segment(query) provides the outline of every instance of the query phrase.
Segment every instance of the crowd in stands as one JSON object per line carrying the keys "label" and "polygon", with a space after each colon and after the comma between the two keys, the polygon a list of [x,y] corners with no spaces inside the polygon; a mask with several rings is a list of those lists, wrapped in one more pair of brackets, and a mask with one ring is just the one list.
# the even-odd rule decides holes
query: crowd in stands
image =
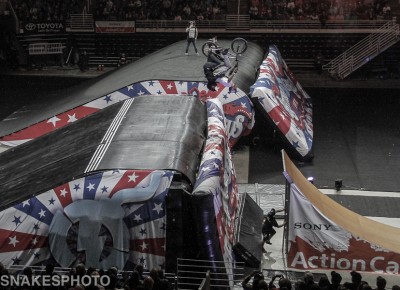
{"label": "crowd in stands", "polygon": [[187,20],[216,20],[225,18],[227,7],[227,0],[213,0],[205,1],[199,0],[191,1],[169,0],[99,0],[94,10],[95,19],[112,21],[113,20],[174,20],[178,21]]}
{"label": "crowd in stands", "polygon": [[60,22],[64,21],[69,18],[70,14],[82,13],[84,6],[84,1],[76,0],[12,0],[11,2],[14,10],[18,18],[22,23],[26,23],[30,21],[38,22],[43,21],[49,21]]}
{"label": "crowd in stands", "polygon": [[300,0],[250,0],[250,7],[249,12],[251,19],[260,20],[315,20],[323,22],[329,20],[368,20],[391,19],[391,8],[387,0]]}
{"label": "crowd in stands", "polygon": [[[177,21],[188,20],[224,20],[227,13],[227,0],[209,0],[205,1],[199,0],[190,1],[186,0],[100,0],[93,3],[92,11],[87,11],[84,0],[11,0],[12,4],[17,15],[22,22],[32,21],[63,21],[69,18],[69,14],[83,13],[84,11],[93,13],[95,19],[108,21],[157,20],[173,20]],[[256,20],[315,20],[319,21],[334,20],[364,20],[391,19],[391,8],[386,0],[265,0],[248,0],[250,18]]]}

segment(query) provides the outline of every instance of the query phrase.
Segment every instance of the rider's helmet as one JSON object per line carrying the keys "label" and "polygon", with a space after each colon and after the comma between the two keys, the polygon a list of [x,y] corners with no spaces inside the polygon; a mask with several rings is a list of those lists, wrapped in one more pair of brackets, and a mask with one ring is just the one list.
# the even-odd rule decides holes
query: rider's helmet
{"label": "rider's helmet", "polygon": [[216,43],[217,41],[217,36],[216,35],[214,36],[208,40],[209,42]]}
{"label": "rider's helmet", "polygon": [[210,82],[210,80],[207,84],[207,88],[211,91],[216,91],[217,83],[214,81]]}

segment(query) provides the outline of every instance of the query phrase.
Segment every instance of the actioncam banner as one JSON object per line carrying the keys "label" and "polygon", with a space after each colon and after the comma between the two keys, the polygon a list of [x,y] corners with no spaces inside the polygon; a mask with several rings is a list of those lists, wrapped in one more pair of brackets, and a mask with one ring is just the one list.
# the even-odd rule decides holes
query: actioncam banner
{"label": "actioncam banner", "polygon": [[400,247],[398,240],[400,229],[377,222],[350,211],[319,191],[314,185],[309,182],[305,178],[284,153],[285,172],[290,183],[290,203],[288,228],[289,236],[288,267],[305,270],[319,269],[328,270],[351,270],[392,274],[400,274]]}

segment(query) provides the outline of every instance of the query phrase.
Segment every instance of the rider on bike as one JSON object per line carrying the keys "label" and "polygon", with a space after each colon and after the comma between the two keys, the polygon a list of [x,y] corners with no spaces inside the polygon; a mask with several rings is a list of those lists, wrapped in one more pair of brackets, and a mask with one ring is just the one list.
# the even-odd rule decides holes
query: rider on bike
{"label": "rider on bike", "polygon": [[[229,80],[229,76],[225,81],[226,74],[232,66],[231,65],[228,54],[229,49],[223,49],[218,48],[216,49],[210,49],[207,59],[207,61],[203,66],[205,76],[208,82],[207,84],[207,88],[212,91],[216,91],[216,89],[218,82],[222,82],[224,85],[229,87],[231,93],[231,88],[235,89],[235,85]],[[216,69],[220,68],[224,67],[220,72],[214,73]]]}

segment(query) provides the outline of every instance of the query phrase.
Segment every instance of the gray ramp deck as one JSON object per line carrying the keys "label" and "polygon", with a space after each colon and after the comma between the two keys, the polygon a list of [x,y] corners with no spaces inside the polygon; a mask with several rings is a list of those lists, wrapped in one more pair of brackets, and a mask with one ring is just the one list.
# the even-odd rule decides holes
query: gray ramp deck
{"label": "gray ramp deck", "polygon": [[[197,98],[185,96],[148,96],[140,98],[127,100],[116,104],[53,132],[26,143],[0,154],[0,191],[2,198],[1,210],[21,201],[91,172],[118,169],[173,170],[181,173],[190,183],[194,183],[205,138],[206,130],[206,108]],[[131,101],[131,105],[122,115],[122,106]],[[95,161],[98,166],[89,166]],[[101,154],[96,150],[102,146]],[[120,118],[120,122],[114,122]]]}

